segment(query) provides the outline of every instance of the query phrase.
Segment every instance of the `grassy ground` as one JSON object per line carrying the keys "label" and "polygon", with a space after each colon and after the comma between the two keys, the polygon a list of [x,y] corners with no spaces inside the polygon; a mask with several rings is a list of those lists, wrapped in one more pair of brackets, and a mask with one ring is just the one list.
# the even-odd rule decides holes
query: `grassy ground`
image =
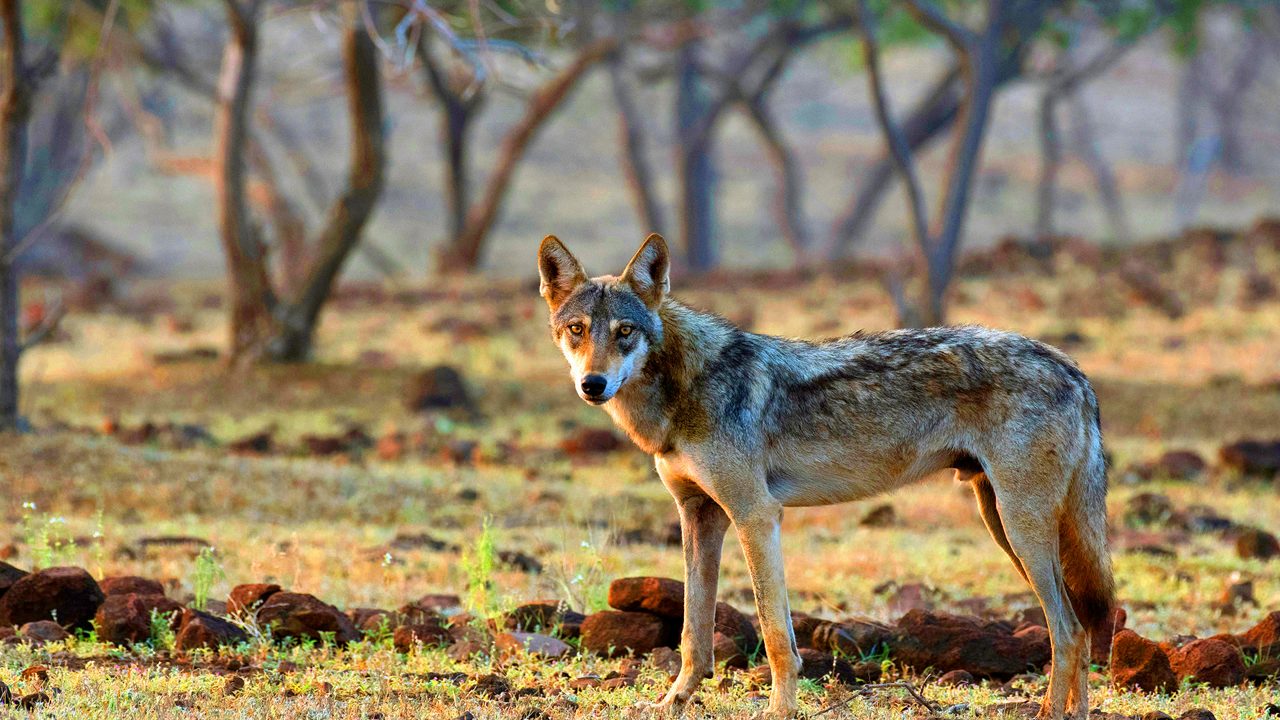
{"label": "grassy ground", "polygon": [[[681,575],[679,550],[662,541],[675,513],[647,458],[631,447],[600,456],[569,457],[558,444],[579,427],[607,427],[607,417],[575,399],[557,351],[546,338],[542,304],[529,286],[460,285],[431,303],[345,299],[326,316],[317,364],[229,373],[213,360],[155,364],[153,353],[222,343],[222,315],[202,307],[202,287],[153,288],[174,298],[171,309],[153,318],[104,313],[69,318],[66,341],[36,350],[27,360],[25,409],[40,433],[1,441],[0,547],[16,565],[79,564],[97,575],[138,574],[163,580],[180,601],[209,584],[216,599],[238,582],[276,582],[343,607],[395,607],[429,592],[466,592],[476,581],[465,562],[487,517],[499,549],[521,550],[544,563],[541,574],[500,567],[490,577],[494,591],[474,609],[491,613],[530,599],[563,598],[582,611],[600,609],[610,579],[637,574]],[[171,658],[162,651],[124,652],[81,639],[62,646],[0,651],[0,681],[26,693],[36,688],[17,674],[31,663],[49,664],[52,701],[41,713],[55,717],[261,717],[265,718],[482,717],[640,717],[635,702],[660,695],[666,672],[645,664],[635,688],[566,690],[570,679],[617,670],[622,662],[585,657],[561,663],[459,664],[440,651],[398,656],[387,642],[368,641],[352,649],[249,647],[244,689],[225,695],[226,658]],[[1064,268],[1053,282],[1035,276],[962,281],[953,319],[1005,327],[1039,337],[1083,336],[1069,348],[1098,386],[1108,444],[1119,469],[1170,449],[1191,448],[1213,460],[1218,444],[1245,436],[1280,437],[1280,305],[1273,301],[1245,310],[1232,299],[1230,269],[1185,318],[1169,321],[1083,269]],[[1003,615],[1030,604],[1025,588],[982,528],[967,488],[941,478],[872,502],[788,512],[783,537],[793,608],[832,617],[860,614],[888,620],[897,614],[881,584],[921,582],[936,588],[938,608],[964,610],[977,597]],[[1280,563],[1238,559],[1231,545],[1212,535],[1177,537],[1151,530],[1178,555],[1176,559],[1116,550],[1116,571],[1130,626],[1153,638],[1244,629],[1280,604]],[[677,294],[766,332],[814,336],[889,326],[891,308],[875,286],[821,278],[797,284],[741,281]],[[1113,473],[1112,514],[1137,492],[1165,492],[1177,505],[1206,504],[1238,522],[1274,529],[1280,503],[1276,485],[1211,473],[1200,481],[1127,485]],[[374,456],[316,458],[291,450],[304,435],[340,432],[354,423],[377,437],[394,430],[428,437],[432,449],[474,439],[476,462],[458,464],[432,451],[389,462]],[[1257,718],[1276,686],[1213,691],[1190,686],[1169,697],[1111,691],[1099,675],[1093,704],[1122,714],[1209,707],[1221,718]],[[442,362],[462,368],[478,401],[479,416],[416,416],[403,405],[404,389],[419,367]],[[806,683],[801,702],[809,713],[836,705],[821,717],[900,718],[928,715],[892,690],[849,699],[847,690]],[[127,445],[94,431],[107,417],[128,428],[147,420],[199,424],[220,444],[181,450],[163,444]],[[733,674],[709,682],[699,711],[718,717],[745,717],[760,708],[758,689]],[[497,704],[470,686],[428,676],[454,671],[503,674],[529,695]],[[993,688],[927,687],[929,697],[944,705],[966,704],[959,718],[1016,698]],[[732,539],[725,552],[721,596],[745,610],[751,607],[746,567]],[[1210,607],[1226,583],[1252,578],[1260,605],[1226,618]],[[268,427],[286,451],[265,458],[230,455],[222,444]],[[194,535],[216,549],[216,567],[199,569],[190,547],[142,547],[144,537]],[[890,528],[862,528],[857,521],[869,507],[892,503],[897,520]],[[423,533],[460,547],[438,551],[394,539]],[[1043,677],[1024,688],[1037,697]]]}

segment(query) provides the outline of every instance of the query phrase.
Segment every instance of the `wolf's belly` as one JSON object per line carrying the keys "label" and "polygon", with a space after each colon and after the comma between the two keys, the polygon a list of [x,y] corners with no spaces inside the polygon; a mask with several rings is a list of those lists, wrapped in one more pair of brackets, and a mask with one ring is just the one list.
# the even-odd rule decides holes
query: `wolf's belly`
{"label": "wolf's belly", "polygon": [[947,453],[905,453],[890,451],[882,453],[843,452],[833,458],[817,448],[812,448],[810,453],[792,452],[782,457],[772,456],[767,475],[768,491],[785,506],[812,506],[834,504],[865,499],[921,480],[950,465],[954,455]]}

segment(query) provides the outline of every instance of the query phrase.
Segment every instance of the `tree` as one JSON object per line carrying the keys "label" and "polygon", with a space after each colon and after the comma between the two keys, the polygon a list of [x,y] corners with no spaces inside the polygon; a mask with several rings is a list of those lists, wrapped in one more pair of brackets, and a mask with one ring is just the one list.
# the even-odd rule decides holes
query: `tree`
{"label": "tree", "polygon": [[289,362],[304,360],[309,356],[318,319],[346,259],[360,242],[362,230],[377,202],[384,183],[385,159],[381,78],[373,41],[363,29],[361,15],[364,0],[343,3],[343,68],[352,135],[350,164],[344,188],[329,206],[298,284],[289,295],[278,294],[273,284],[266,245],[251,214],[247,194],[247,164],[251,156],[252,92],[256,77],[261,0],[223,0],[231,31],[223,54],[214,127],[215,140],[214,171],[217,191],[219,228],[227,264],[230,296],[230,355],[233,362],[260,358]]}
{"label": "tree", "polygon": [[865,0],[857,0],[857,23],[873,107],[897,174],[906,188],[911,230],[916,243],[924,274],[920,297],[912,302],[903,292],[895,290],[900,323],[912,325],[934,325],[944,323],[946,297],[953,275],[967,214],[972,183],[979,164],[993,97],[1001,74],[1000,69],[1010,59],[1008,47],[1020,48],[1042,26],[1048,3],[1037,0],[986,0],[982,27],[977,32],[957,22],[927,0],[906,0],[906,8],[916,22],[945,39],[952,51],[964,88],[956,118],[957,127],[943,181],[944,191],[933,221],[929,222],[912,148],[901,124],[893,117],[884,87],[874,20]]}
{"label": "tree", "polygon": [[26,136],[34,86],[31,70],[27,65],[24,56],[24,36],[20,3],[16,0],[0,0],[0,20],[3,24],[4,50],[0,63],[0,82],[4,83],[0,96],[0,431],[17,429],[18,425],[18,365],[23,346],[19,336],[18,318],[20,313],[18,279],[15,266],[18,238],[15,232],[15,204],[26,154]]}

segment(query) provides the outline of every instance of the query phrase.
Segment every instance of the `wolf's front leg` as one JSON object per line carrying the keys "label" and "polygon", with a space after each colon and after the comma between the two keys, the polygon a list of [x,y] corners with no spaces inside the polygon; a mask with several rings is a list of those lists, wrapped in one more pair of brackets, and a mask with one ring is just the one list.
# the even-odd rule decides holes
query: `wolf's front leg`
{"label": "wolf's front leg", "polygon": [[766,496],[736,509],[733,517],[751,576],[763,638],[772,675],[772,687],[767,715],[787,719],[795,715],[797,708],[797,684],[801,662],[796,645],[789,609],[780,536],[782,506],[770,497]]}
{"label": "wolf's front leg", "polygon": [[704,493],[676,498],[680,516],[685,567],[684,616],[681,641],[682,667],[674,683],[658,706],[678,710],[687,704],[703,679],[711,676],[714,668],[713,643],[717,585],[723,541],[729,522],[725,511]]}

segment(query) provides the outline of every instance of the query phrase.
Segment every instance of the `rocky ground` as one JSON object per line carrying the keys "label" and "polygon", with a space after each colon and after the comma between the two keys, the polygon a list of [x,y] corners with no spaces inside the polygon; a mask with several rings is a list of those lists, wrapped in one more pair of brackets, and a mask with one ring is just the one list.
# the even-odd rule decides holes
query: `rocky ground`
{"label": "rocky ground", "polygon": [[[217,361],[223,326],[216,293],[199,286],[145,286],[117,294],[87,287],[52,343],[33,352],[25,365],[32,434],[2,439],[0,562],[0,715],[44,717],[640,717],[637,703],[659,697],[677,663],[680,557],[674,511],[649,462],[572,394],[532,287],[475,282],[421,290],[353,286],[342,293],[322,329],[316,364],[229,372]],[[1121,609],[1111,650],[1094,656],[1091,698],[1101,717],[1263,718],[1276,715],[1280,614],[1280,484],[1280,299],[1280,224],[1261,222],[1245,232],[1198,231],[1167,243],[1120,253],[1067,237],[1033,253],[1011,241],[969,259],[955,297],[955,320],[1012,328],[1063,347],[1076,356],[1098,390],[1112,466],[1110,512]],[[943,478],[871,502],[789,512],[783,538],[795,620],[807,664],[800,704],[810,716],[847,718],[1016,717],[1044,691],[1048,644],[1035,602],[981,527],[968,488]],[[854,269],[804,278],[775,273],[710,277],[676,293],[760,331],[811,337],[889,325],[892,311],[869,271]],[[757,639],[746,568],[732,540],[726,547],[716,641],[721,671],[707,683],[695,711],[714,717],[748,717],[759,710],[769,681]]]}

